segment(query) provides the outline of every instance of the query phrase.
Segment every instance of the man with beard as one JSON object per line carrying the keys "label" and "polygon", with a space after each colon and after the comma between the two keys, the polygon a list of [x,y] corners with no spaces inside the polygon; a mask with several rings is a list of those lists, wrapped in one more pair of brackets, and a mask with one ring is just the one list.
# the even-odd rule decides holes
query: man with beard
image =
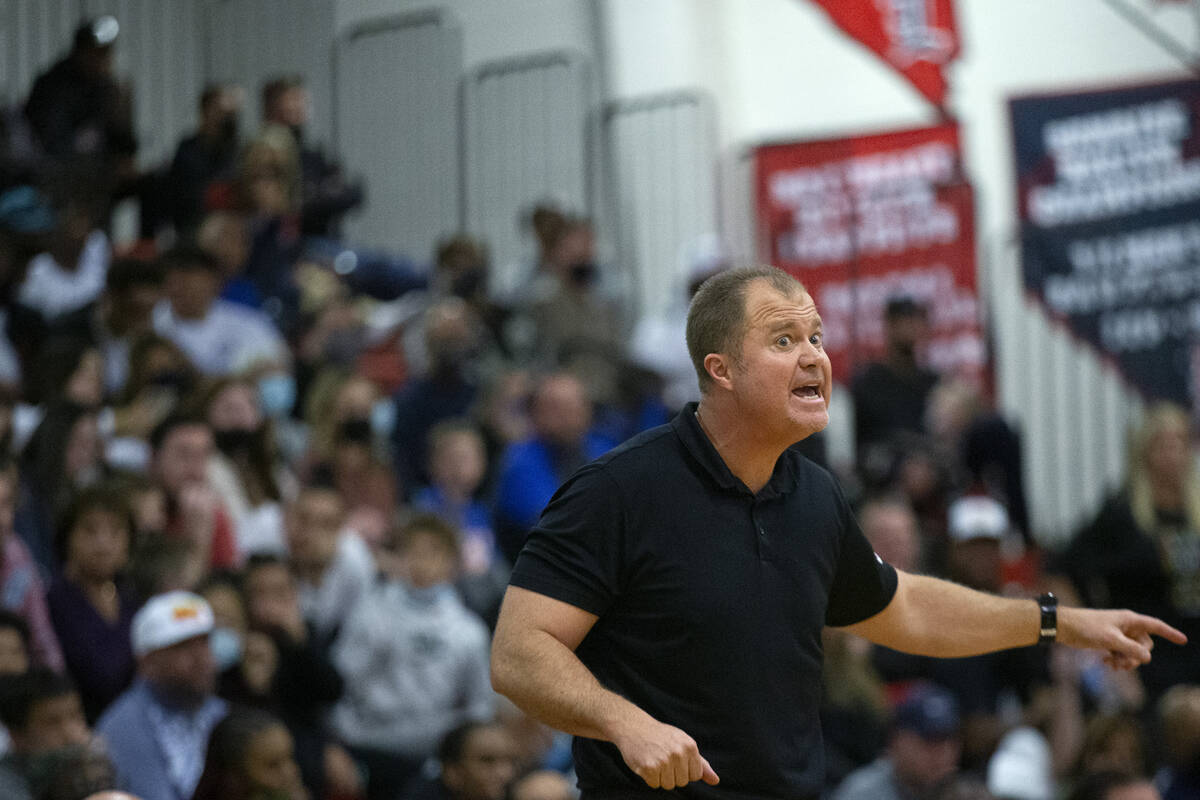
{"label": "man with beard", "polygon": [[190,800],[203,768],[207,739],[213,727],[227,712],[227,703],[215,696],[216,668],[208,642],[213,626],[213,613],[206,600],[190,592],[176,591],[152,597],[133,619],[131,637],[139,672],[133,686],[120,696],[98,721],[97,732],[105,739],[122,788],[148,800]]}

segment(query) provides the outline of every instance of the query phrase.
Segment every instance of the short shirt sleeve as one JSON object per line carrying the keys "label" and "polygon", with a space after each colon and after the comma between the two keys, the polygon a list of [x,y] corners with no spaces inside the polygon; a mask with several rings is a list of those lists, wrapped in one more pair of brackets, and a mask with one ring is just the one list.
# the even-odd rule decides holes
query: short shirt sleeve
{"label": "short shirt sleeve", "polygon": [[557,599],[598,616],[606,610],[618,593],[622,580],[622,559],[624,531],[624,513],[618,488],[600,464],[589,464],[578,471],[555,493],[529,535],[513,569],[509,584]]}
{"label": "short shirt sleeve", "polygon": [[866,619],[882,611],[891,601],[897,589],[898,579],[895,569],[876,554],[863,533],[840,489],[835,488],[841,525],[841,541],[840,552],[826,610],[826,624],[832,626],[847,626]]}

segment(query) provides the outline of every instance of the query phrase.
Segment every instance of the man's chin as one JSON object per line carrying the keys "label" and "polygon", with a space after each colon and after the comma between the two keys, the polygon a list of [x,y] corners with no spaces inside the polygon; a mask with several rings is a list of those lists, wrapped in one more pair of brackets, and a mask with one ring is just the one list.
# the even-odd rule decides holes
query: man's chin
{"label": "man's chin", "polygon": [[797,420],[797,426],[802,431],[801,439],[806,438],[825,429],[829,422],[829,416],[827,411],[819,412],[812,412],[803,416],[801,419]]}

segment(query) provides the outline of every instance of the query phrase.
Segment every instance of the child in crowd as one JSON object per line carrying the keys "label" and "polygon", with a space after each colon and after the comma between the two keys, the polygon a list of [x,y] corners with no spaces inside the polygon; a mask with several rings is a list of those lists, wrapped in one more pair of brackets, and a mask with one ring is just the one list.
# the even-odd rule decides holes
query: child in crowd
{"label": "child in crowd", "polygon": [[335,729],[369,771],[368,800],[391,798],[389,792],[411,779],[447,731],[468,720],[490,718],[494,707],[489,678],[487,629],[477,616],[464,607],[452,585],[457,572],[460,555],[458,532],[436,516],[415,516],[387,545],[388,556],[381,564],[388,579],[376,585],[349,616],[333,649],[334,662],[346,680],[346,692],[331,716]]}

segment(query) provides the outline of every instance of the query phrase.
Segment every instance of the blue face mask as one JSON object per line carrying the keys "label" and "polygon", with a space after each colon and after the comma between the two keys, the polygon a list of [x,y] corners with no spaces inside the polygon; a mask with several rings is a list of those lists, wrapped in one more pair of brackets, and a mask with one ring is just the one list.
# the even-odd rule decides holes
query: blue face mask
{"label": "blue face mask", "polygon": [[417,588],[406,584],[407,595],[413,604],[423,607],[430,607],[436,604],[443,598],[453,594],[455,590],[451,584],[445,583],[440,583],[429,587]]}
{"label": "blue face mask", "polygon": [[370,412],[370,424],[372,432],[376,437],[385,439],[389,438],[394,430],[396,422],[396,409],[393,402],[389,397],[375,402]]}
{"label": "blue face mask", "polygon": [[242,653],[242,640],[238,633],[231,629],[222,627],[215,627],[210,634],[209,641],[211,651],[218,670],[222,672],[238,663]]}
{"label": "blue face mask", "polygon": [[268,416],[274,418],[284,417],[291,413],[295,405],[297,391],[294,377],[285,373],[273,373],[260,378],[258,384],[263,412]]}

